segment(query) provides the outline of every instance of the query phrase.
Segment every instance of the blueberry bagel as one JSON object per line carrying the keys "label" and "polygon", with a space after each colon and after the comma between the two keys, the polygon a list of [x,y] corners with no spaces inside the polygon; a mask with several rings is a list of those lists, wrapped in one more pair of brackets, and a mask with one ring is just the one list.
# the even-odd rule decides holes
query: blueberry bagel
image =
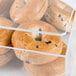
{"label": "blueberry bagel", "polygon": [[45,19],[51,24],[53,25],[60,30],[67,31],[65,32],[70,32],[71,30],[72,25],[71,27],[72,21],[70,24],[70,19],[73,9],[71,7],[64,3],[59,0],[55,0],[53,1],[49,0],[50,2],[49,1],[49,6],[47,11],[45,15]]}
{"label": "blueberry bagel", "polygon": [[[60,57],[57,58],[57,59],[52,62],[48,62],[47,64],[37,65],[36,65],[25,63],[24,64],[25,69],[33,76],[65,76],[65,59]],[[65,49],[66,45],[67,44],[62,43],[65,44],[63,46],[62,53],[60,53],[65,55],[66,51]]]}
{"label": "blueberry bagel", "polygon": [[65,76],[65,59],[63,58],[57,58],[55,61],[47,63],[47,64],[40,65],[36,65],[24,63],[24,66],[27,71],[32,75],[30,76]]}
{"label": "blueberry bagel", "polygon": [[[62,37],[49,35],[36,33],[34,32],[35,33],[30,32],[16,31],[13,33],[12,39],[12,43],[14,47],[19,48],[33,50],[44,52],[52,53],[56,54],[60,54],[62,51],[62,42],[61,38]],[[27,62],[31,64],[44,64],[48,62],[50,62],[56,59],[57,58],[56,56],[46,55],[35,53],[23,51],[18,50],[14,50],[17,57],[22,60],[22,61]],[[34,21],[33,23],[31,20],[29,24],[29,22],[21,24],[18,28],[20,28],[32,30],[38,31],[49,32],[58,33],[56,29],[47,23],[40,21]]]}

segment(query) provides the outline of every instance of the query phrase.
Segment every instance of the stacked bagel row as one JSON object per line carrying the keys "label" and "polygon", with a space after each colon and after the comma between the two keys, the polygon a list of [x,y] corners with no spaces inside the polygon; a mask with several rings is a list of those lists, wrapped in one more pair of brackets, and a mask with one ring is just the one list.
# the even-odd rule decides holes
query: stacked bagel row
{"label": "stacked bagel row", "polygon": [[[33,50],[36,51],[40,52],[53,53],[51,54],[65,55],[66,53],[66,51],[67,45],[63,42],[61,37],[59,36],[43,34],[35,32],[28,32],[20,31],[5,29],[0,28],[0,45],[3,46],[7,46],[16,48],[27,49],[27,50],[27,51],[15,50],[6,49],[4,48],[0,48],[0,66],[2,66],[8,63],[12,58],[16,55],[17,58],[23,62],[24,66],[29,73],[33,76],[64,76],[65,70],[65,59],[61,57],[51,55],[47,55],[38,53],[30,52],[28,50]],[[11,27],[15,27],[15,25],[18,25],[17,28],[24,29],[26,29],[34,31],[46,32],[59,33],[57,29],[56,28],[63,31],[70,32],[71,28],[71,23],[72,25],[73,17],[70,22],[69,22],[71,14],[73,9],[69,6],[59,0],[12,0],[8,1],[4,0],[0,0],[1,8],[7,1],[6,7],[4,7],[2,11],[0,13],[1,14],[3,13],[8,5],[8,2],[12,3],[12,6],[8,7],[11,9],[9,11],[8,9],[9,15],[9,17],[1,16],[0,19],[0,26]],[[43,18],[47,21],[42,20]],[[14,54],[15,52],[15,55]]]}
{"label": "stacked bagel row", "polygon": [[[12,60],[14,56],[14,53],[11,49],[5,48],[0,47],[0,66],[3,66]],[[0,46],[9,46],[10,48],[11,44],[10,41],[11,43],[11,38],[13,31],[13,30],[4,29],[0,28]],[[12,21],[6,18],[2,17],[0,17],[0,26],[4,26],[7,27],[5,26],[9,27],[13,27],[13,25]]]}

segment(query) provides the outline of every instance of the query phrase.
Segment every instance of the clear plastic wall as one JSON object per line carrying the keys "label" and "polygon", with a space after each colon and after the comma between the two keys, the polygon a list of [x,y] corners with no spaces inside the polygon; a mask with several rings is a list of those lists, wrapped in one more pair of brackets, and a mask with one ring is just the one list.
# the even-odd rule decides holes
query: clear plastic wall
{"label": "clear plastic wall", "polygon": [[20,0],[1,0],[0,5],[1,3],[0,10],[0,75],[3,76],[14,76],[37,76],[75,76],[75,74],[73,75],[71,75],[73,71],[73,65],[72,61],[73,61],[72,57],[73,57],[71,44],[70,46],[71,41],[70,37],[72,37],[73,32],[71,31],[75,30],[74,23],[75,25],[75,12],[74,8],[63,2],[59,0]]}

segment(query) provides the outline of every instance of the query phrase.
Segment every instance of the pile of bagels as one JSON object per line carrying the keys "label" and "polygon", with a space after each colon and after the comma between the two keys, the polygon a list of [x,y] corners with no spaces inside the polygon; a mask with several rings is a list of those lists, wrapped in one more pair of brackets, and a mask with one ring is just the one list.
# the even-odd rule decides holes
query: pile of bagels
{"label": "pile of bagels", "polygon": [[[69,6],[59,0],[0,0],[0,26],[13,27],[24,29],[32,30],[37,31],[44,32],[48,32],[59,33],[58,30],[69,32],[71,31],[72,24],[74,17],[75,12],[71,20],[70,17],[73,9]],[[0,28],[0,45],[3,46],[7,46],[11,47],[24,49],[38,51],[51,53],[55,54],[64,55],[66,54],[67,45],[63,42],[60,36],[51,35],[36,33],[38,32],[28,32],[12,30]],[[48,55],[37,53],[26,51],[17,50],[13,50],[2,48],[0,46],[0,66],[2,66],[6,64],[14,58],[15,55],[19,60],[20,60],[23,62],[24,66],[29,73],[33,76],[64,76],[65,74],[65,59],[61,57],[50,55]]]}

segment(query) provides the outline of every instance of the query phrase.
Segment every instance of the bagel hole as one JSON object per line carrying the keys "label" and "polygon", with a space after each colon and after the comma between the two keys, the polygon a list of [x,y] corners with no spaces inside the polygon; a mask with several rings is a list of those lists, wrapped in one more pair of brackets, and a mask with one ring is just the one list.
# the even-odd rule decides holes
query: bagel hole
{"label": "bagel hole", "polygon": [[38,44],[37,46],[36,44],[36,48],[39,48]]}
{"label": "bagel hole", "polygon": [[44,43],[49,44],[53,42],[51,41],[49,41]]}
{"label": "bagel hole", "polygon": [[[42,41],[42,34],[40,32],[39,35],[34,39],[37,41]],[[42,31],[41,27],[38,31]]]}
{"label": "bagel hole", "polygon": [[36,41],[42,41],[41,37],[36,37],[38,38],[35,38]]}

